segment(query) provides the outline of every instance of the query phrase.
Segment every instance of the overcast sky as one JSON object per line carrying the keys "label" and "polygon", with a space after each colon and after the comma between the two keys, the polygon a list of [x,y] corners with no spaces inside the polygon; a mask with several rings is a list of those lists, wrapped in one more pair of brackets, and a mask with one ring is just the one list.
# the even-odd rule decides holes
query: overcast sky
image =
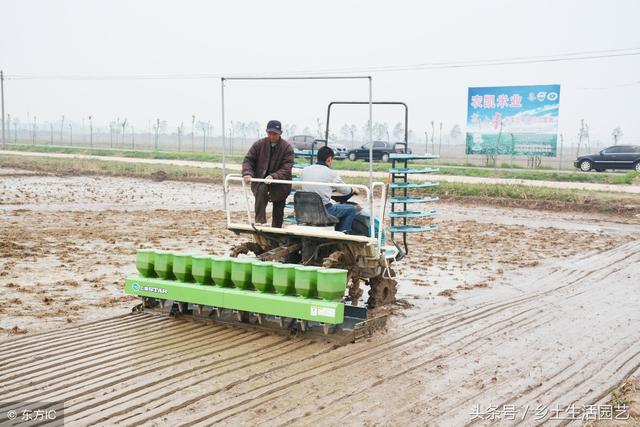
{"label": "overcast sky", "polygon": [[[422,1],[149,1],[58,1],[2,0],[0,14],[0,66],[9,77],[230,74],[286,72],[305,70],[344,69],[548,55],[640,47],[640,1]],[[446,133],[456,123],[465,128],[468,87],[559,83],[561,87],[559,131],[574,139],[582,117],[589,122],[592,134],[607,137],[615,126],[621,126],[627,142],[640,142],[640,119],[637,99],[640,95],[640,55],[578,61],[430,70],[372,73],[374,100],[402,100],[410,105],[410,128],[421,135],[432,120],[443,121]],[[6,112],[25,121],[27,113],[43,121],[59,121],[62,114],[78,123],[91,114],[96,122],[105,124],[119,116],[141,127],[157,117],[168,121],[171,129],[183,121],[188,128],[194,113],[198,120],[211,121],[217,134],[220,128],[220,79],[100,80],[54,80],[42,78],[5,81]],[[314,82],[228,82],[228,120],[265,122],[272,118],[316,130],[316,118],[323,120],[330,100],[367,100],[366,81]],[[336,127],[349,120],[361,127],[366,119],[366,110],[336,109]],[[373,120],[394,123],[401,118],[400,111],[378,109]]]}

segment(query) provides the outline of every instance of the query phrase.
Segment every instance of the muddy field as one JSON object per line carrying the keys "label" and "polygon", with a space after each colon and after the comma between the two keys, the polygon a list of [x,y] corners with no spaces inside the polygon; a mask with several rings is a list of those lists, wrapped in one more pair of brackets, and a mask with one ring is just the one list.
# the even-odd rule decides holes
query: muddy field
{"label": "muddy field", "polygon": [[135,272],[135,248],[148,247],[224,254],[239,238],[225,229],[220,187],[204,184],[97,177],[58,177],[0,168],[0,365],[0,394],[7,400],[65,400],[67,420],[80,425],[95,424],[156,425],[273,424],[439,425],[490,424],[489,420],[472,420],[474,410],[515,404],[527,425],[540,423],[533,412],[537,405],[587,405],[605,400],[609,390],[640,366],[640,312],[637,308],[640,301],[640,227],[629,220],[609,216],[439,204],[438,232],[411,237],[411,255],[397,267],[402,303],[396,309],[386,330],[368,340],[336,349],[329,344],[298,338],[292,339],[129,312],[137,300],[122,294],[123,277]]}

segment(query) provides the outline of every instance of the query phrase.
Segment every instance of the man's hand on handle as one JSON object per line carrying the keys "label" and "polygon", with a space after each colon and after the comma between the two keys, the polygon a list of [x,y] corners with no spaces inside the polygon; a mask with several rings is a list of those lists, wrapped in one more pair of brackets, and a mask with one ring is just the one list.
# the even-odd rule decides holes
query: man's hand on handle
{"label": "man's hand on handle", "polygon": [[269,184],[270,184],[273,179],[271,175],[268,175],[265,179],[266,183]]}
{"label": "man's hand on handle", "polygon": [[246,184],[250,184],[251,182],[252,176],[250,175],[244,175],[243,178],[244,183]]}

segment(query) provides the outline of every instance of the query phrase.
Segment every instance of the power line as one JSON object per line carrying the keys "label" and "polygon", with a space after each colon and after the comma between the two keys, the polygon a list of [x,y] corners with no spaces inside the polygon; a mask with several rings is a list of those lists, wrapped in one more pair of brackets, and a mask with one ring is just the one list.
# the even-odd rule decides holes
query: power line
{"label": "power line", "polygon": [[480,60],[423,63],[405,65],[394,65],[347,68],[338,68],[315,70],[300,70],[269,72],[245,74],[232,73],[212,74],[207,73],[191,74],[134,75],[22,75],[18,74],[4,76],[8,80],[141,80],[183,80],[214,79],[224,77],[249,77],[258,75],[262,76],[303,75],[314,75],[330,73],[338,73],[349,74],[358,73],[415,71],[426,70],[451,69],[512,65],[590,60],[607,58],[636,56],[640,55],[640,47],[635,48],[615,49],[593,51],[573,52],[561,54],[549,55]]}

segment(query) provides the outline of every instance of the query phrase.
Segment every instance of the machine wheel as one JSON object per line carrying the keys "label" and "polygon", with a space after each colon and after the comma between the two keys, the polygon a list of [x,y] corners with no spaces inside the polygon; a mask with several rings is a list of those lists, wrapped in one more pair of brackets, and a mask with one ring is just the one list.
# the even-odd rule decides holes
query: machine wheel
{"label": "machine wheel", "polygon": [[349,262],[349,258],[347,254],[342,251],[335,251],[323,260],[323,268],[340,268],[348,270],[348,281],[347,285],[348,289],[348,294],[352,305],[357,305],[359,300],[363,294],[363,291],[360,287],[360,277],[359,270],[353,262]]}
{"label": "machine wheel", "polygon": [[348,157],[350,161],[356,161],[356,154],[354,153],[350,153]]}
{"label": "machine wheel", "polygon": [[384,162],[389,162],[389,154],[386,153],[382,155],[382,159],[380,159]]}
{"label": "machine wheel", "polygon": [[231,248],[230,253],[230,257],[236,257],[241,254],[246,254],[252,252],[257,255],[260,255],[266,251],[258,244],[254,242],[245,242],[235,246]]}
{"label": "machine wheel", "polygon": [[587,172],[591,170],[592,168],[592,162],[588,160],[584,160],[580,162],[579,166],[580,168],[583,172]]}
{"label": "machine wheel", "polygon": [[635,168],[634,168],[636,172],[640,173],[640,161],[635,164]]}
{"label": "machine wheel", "polygon": [[370,286],[368,303],[369,307],[373,308],[393,303],[397,292],[397,283],[394,279],[381,276],[372,278],[369,282]]}

